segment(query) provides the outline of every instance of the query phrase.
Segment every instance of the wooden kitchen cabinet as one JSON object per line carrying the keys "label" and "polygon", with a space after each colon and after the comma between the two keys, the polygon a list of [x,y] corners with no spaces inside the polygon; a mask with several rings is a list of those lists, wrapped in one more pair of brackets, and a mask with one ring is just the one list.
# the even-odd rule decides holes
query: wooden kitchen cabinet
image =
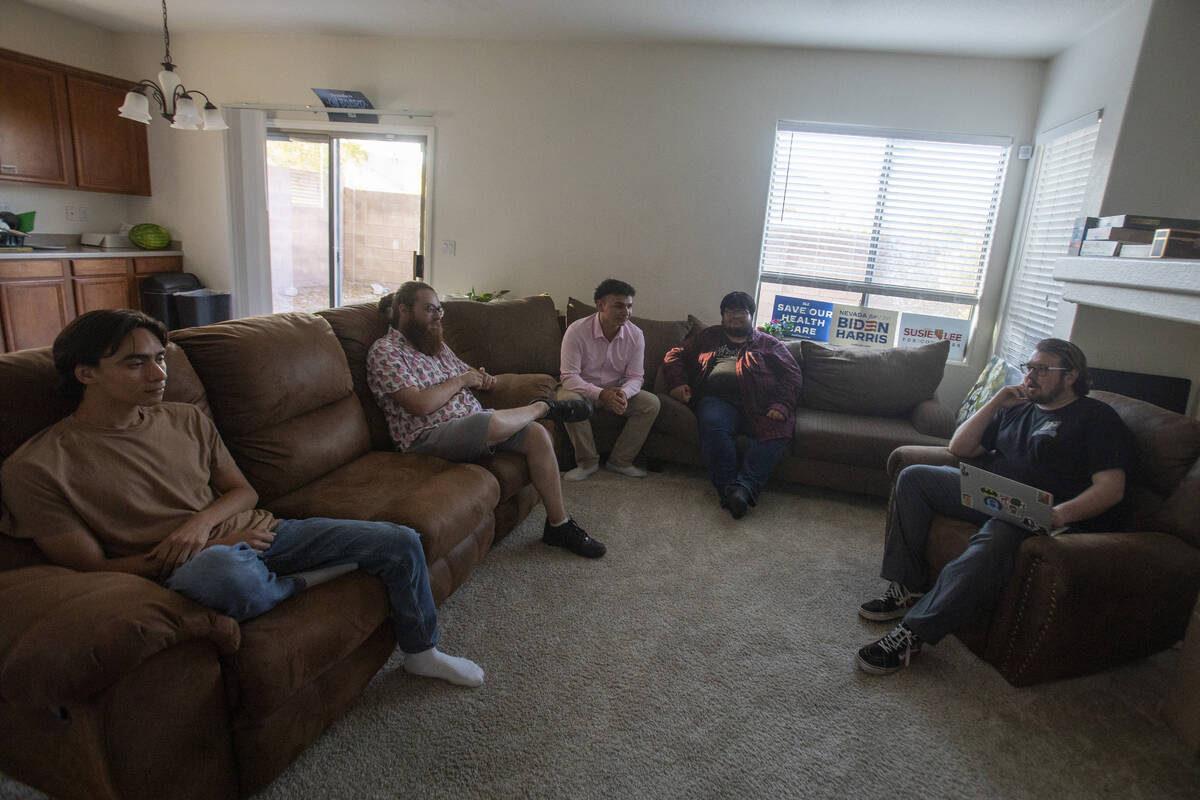
{"label": "wooden kitchen cabinet", "polygon": [[131,302],[131,283],[125,275],[115,276],[76,278],[72,282],[76,314],[82,314],[92,310],[136,307],[136,302]]}
{"label": "wooden kitchen cabinet", "polygon": [[120,117],[116,114],[130,86],[129,82],[67,74],[65,78],[70,115],[75,167],[75,183],[78,188],[104,192],[143,195],[151,195],[146,125]]}
{"label": "wooden kitchen cabinet", "polygon": [[140,308],[140,290],[142,282],[154,274],[183,271],[183,258],[176,255],[120,258],[76,258],[60,260],[0,260],[0,327],[3,331],[3,351],[9,351],[50,345],[61,329],[76,316],[96,309],[117,308]]}
{"label": "wooden kitchen cabinet", "polygon": [[5,350],[9,351],[50,345],[58,333],[75,315],[74,305],[65,275],[65,262],[49,260],[44,261],[31,260],[27,261],[0,261],[0,315],[3,325]]}
{"label": "wooden kitchen cabinet", "polygon": [[74,180],[74,168],[66,87],[62,74],[47,67],[6,58],[0,50],[0,74],[5,75],[5,88],[0,94],[0,177],[8,180],[68,187]]}
{"label": "wooden kitchen cabinet", "polygon": [[83,70],[7,50],[0,50],[0,65],[6,77],[4,91],[0,93],[0,180],[11,180],[103,192],[144,195],[151,195],[146,125],[116,115],[126,92],[133,84],[129,81]]}

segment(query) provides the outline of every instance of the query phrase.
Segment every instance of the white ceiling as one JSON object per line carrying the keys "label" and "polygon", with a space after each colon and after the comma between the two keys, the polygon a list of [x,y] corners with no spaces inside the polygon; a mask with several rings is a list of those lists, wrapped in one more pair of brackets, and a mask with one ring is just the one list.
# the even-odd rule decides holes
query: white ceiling
{"label": "white ceiling", "polygon": [[[1053,57],[1132,0],[175,0],[167,3],[171,32],[251,32],[285,34],[374,35],[423,38],[566,41],[630,41],[731,43],[1006,57]],[[161,0],[24,0],[30,3],[118,32],[161,32]]]}

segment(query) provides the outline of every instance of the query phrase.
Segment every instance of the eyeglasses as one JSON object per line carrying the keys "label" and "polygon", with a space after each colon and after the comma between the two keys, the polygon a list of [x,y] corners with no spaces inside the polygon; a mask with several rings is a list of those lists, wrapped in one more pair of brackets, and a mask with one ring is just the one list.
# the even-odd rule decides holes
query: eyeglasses
{"label": "eyeglasses", "polygon": [[730,308],[722,311],[722,314],[726,316],[736,317],[743,316],[748,317],[751,313],[748,309],[740,308]]}
{"label": "eyeglasses", "polygon": [[1040,377],[1045,377],[1049,372],[1056,371],[1070,371],[1070,368],[1062,367],[1053,367],[1044,365],[1027,363],[1023,363],[1019,365],[1019,369],[1026,374],[1032,373]]}
{"label": "eyeglasses", "polygon": [[[428,304],[423,307],[425,312],[432,316],[445,316],[445,310],[442,305]],[[410,304],[410,308],[416,309],[415,304]]]}

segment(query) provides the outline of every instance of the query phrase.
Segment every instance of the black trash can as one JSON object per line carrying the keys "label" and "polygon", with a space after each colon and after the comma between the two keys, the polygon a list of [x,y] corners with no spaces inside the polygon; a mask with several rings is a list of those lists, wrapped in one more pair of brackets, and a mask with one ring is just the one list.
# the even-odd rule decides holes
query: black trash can
{"label": "black trash can", "polygon": [[231,295],[227,292],[220,292],[206,288],[177,292],[173,295],[180,328],[201,326],[228,320],[231,315]]}
{"label": "black trash can", "polygon": [[168,330],[174,330],[184,326],[180,324],[173,295],[177,292],[199,289],[202,284],[193,273],[162,273],[149,276],[142,281],[140,290],[142,310],[165,324]]}

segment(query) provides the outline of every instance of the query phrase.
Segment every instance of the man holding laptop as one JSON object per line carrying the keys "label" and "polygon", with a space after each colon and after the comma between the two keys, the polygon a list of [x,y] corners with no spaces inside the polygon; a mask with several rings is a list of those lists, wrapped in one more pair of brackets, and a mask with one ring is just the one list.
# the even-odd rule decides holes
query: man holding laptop
{"label": "man holding laptop", "polygon": [[[1005,387],[957,429],[948,446],[953,455],[1052,495],[1051,527],[1075,532],[1119,529],[1127,466],[1132,454],[1132,436],[1111,406],[1086,396],[1091,385],[1085,356],[1076,345],[1058,338],[1039,341],[1032,358],[1022,368],[1026,375],[1021,384]],[[977,609],[994,603],[1012,575],[1018,545],[1037,532],[963,505],[959,467],[915,465],[903,469],[897,478],[881,576],[891,582],[882,597],[863,603],[858,614],[872,622],[903,618],[891,632],[859,650],[856,660],[861,670],[878,675],[901,670],[924,643],[934,644],[966,623]],[[927,584],[925,546],[933,516],[940,514],[982,524],[962,555],[944,567],[930,591],[922,596],[910,590]]]}

